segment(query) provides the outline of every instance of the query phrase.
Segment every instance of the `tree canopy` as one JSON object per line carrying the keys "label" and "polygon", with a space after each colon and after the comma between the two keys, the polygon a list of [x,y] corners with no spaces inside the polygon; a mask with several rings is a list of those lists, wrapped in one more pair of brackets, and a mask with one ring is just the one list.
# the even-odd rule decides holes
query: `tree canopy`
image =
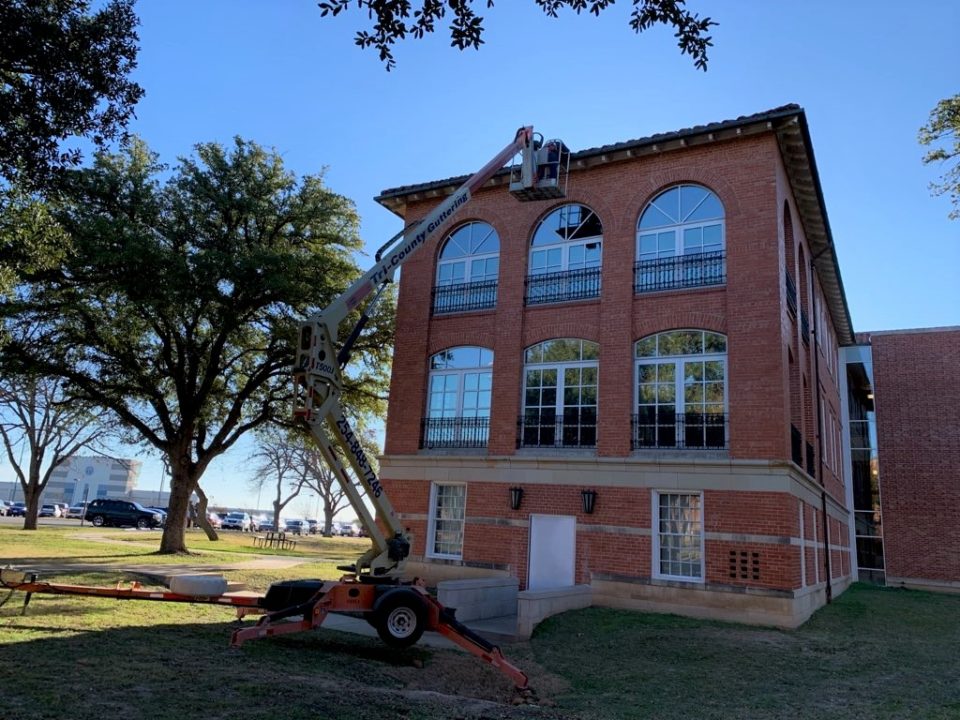
{"label": "tree canopy", "polygon": [[[335,298],[361,273],[352,257],[361,247],[354,204],[326,188],[321,175],[296,178],[284,168],[279,155],[238,138],[230,150],[217,144],[197,145],[194,157],[183,159],[171,172],[138,140],[120,154],[98,153],[91,168],[71,172],[55,215],[72,246],[60,264],[27,272],[27,283],[0,305],[0,311],[13,329],[25,323],[41,330],[28,338],[16,332],[0,352],[4,368],[63,378],[70,395],[112,411],[137,438],[166,454],[172,472],[170,514],[160,549],[171,552],[184,551],[183,526],[189,500],[209,462],[234,445],[241,435],[267,423],[284,421],[291,411],[293,348],[300,319]],[[393,302],[382,302],[356,347],[345,396],[356,412],[381,412],[388,380]]]}
{"label": "tree canopy", "polygon": [[133,9],[134,0],[111,0],[99,4],[99,9],[91,14],[88,0],[35,1],[31,0],[6,0],[0,4],[0,144],[0,177],[31,187],[47,185],[60,169],[78,164],[82,156],[78,148],[63,148],[63,141],[84,136],[98,146],[120,137],[144,91],[127,77],[136,66],[138,36],[135,31],[138,21]]}
{"label": "tree canopy", "polygon": [[946,164],[941,183],[931,183],[931,188],[936,195],[949,194],[955,209],[948,215],[953,219],[960,219],[960,93],[952,97],[939,101],[936,107],[931,111],[928,123],[920,129],[919,144],[931,148],[923,157],[924,164],[937,163]]}
{"label": "tree canopy", "polygon": [[[397,42],[409,36],[419,39],[435,31],[436,24],[451,15],[449,25],[451,45],[461,50],[471,47],[478,50],[483,41],[483,18],[475,12],[472,0],[459,0],[447,2],[440,0],[421,0],[418,4],[408,0],[320,0],[321,16],[337,16],[352,6],[366,11],[372,26],[370,30],[359,30],[355,37],[355,43],[362,48],[375,47],[388,71],[397,65],[391,49]],[[681,53],[690,55],[696,67],[703,70],[707,68],[707,50],[713,43],[708,29],[716,23],[708,17],[702,18],[684,8],[685,0],[633,0],[629,25],[638,34],[658,24],[673,27]],[[554,17],[565,7],[579,14],[586,11],[596,16],[613,4],[615,0],[533,0],[547,16]],[[486,0],[485,5],[487,9],[494,7],[494,0]]]}

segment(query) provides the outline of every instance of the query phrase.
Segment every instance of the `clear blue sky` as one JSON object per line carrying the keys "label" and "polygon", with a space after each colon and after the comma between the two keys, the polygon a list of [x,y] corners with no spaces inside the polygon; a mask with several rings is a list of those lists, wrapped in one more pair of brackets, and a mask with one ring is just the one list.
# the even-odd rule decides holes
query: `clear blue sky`
{"label": "clear blue sky", "polygon": [[[189,152],[194,143],[242,136],[281,151],[289,168],[301,174],[327,169],[327,186],[357,202],[366,244],[372,251],[400,229],[400,220],[371,200],[382,189],[474,172],[511,139],[517,127],[527,124],[577,150],[737,117],[796,102],[806,110],[828,213],[855,331],[960,324],[960,221],[948,221],[949,200],[931,196],[927,185],[940,174],[922,161],[916,133],[938,100],[960,92],[960,4],[954,0],[929,0],[911,8],[894,0],[866,0],[785,2],[688,0],[688,9],[718,20],[706,74],[678,51],[670,31],[660,27],[636,36],[628,26],[630,3],[623,1],[596,18],[565,13],[558,21],[545,17],[532,0],[502,0],[486,11],[486,43],[479,52],[450,49],[446,31],[424,41],[407,41],[396,47],[397,69],[387,74],[374,51],[356,48],[352,37],[367,18],[354,10],[334,19],[322,18],[314,0],[146,0],[139,2],[141,53],[135,78],[147,90],[131,128],[168,162]],[[254,498],[243,480],[243,451],[214,463],[203,484],[218,503],[249,504]],[[140,487],[157,488],[160,463],[145,461]]]}

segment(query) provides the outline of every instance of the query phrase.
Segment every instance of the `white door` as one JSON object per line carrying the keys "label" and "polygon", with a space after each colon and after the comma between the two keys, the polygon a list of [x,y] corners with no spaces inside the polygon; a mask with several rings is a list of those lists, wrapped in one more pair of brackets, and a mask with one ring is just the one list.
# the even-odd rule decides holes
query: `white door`
{"label": "white door", "polygon": [[530,515],[529,571],[527,588],[533,590],[574,586],[575,568],[576,519],[572,516],[536,515]]}

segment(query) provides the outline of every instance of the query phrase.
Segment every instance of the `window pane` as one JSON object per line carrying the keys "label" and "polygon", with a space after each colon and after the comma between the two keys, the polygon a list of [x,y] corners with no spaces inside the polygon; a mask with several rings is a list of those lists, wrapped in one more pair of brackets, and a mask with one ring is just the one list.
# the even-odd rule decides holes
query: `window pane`
{"label": "window pane", "polygon": [[683,233],[684,237],[684,254],[690,254],[702,252],[703,239],[702,234],[702,228],[696,227],[694,228],[686,228]]}
{"label": "window pane", "polygon": [[639,340],[636,344],[636,357],[653,357],[656,355],[657,339],[656,335]]}
{"label": "window pane", "polygon": [[691,216],[699,207],[708,193],[703,187],[686,185],[679,188],[680,193],[680,203],[679,222],[689,222],[692,220]]}

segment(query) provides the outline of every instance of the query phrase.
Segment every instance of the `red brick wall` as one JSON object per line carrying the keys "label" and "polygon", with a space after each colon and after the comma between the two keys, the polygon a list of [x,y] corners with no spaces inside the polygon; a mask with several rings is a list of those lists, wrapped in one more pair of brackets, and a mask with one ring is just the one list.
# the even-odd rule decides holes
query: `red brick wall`
{"label": "red brick wall", "polygon": [[960,328],[949,331],[923,331],[872,335],[872,345],[885,561],[887,576],[960,582],[960,419],[960,385],[957,375],[960,364]]}

